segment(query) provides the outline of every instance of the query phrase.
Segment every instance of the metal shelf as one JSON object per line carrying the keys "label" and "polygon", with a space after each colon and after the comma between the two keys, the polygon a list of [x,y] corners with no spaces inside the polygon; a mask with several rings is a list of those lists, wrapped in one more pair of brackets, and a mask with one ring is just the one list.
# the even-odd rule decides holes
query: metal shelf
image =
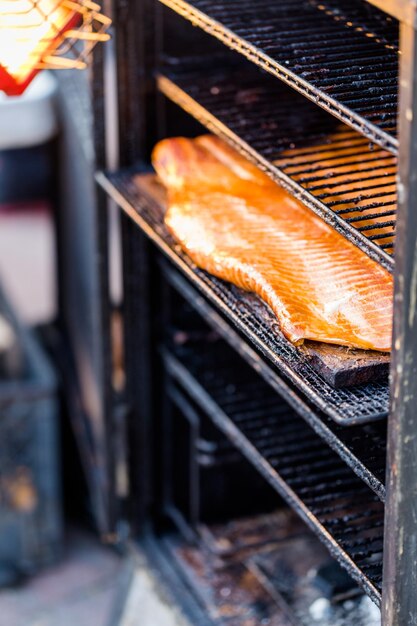
{"label": "metal shelf", "polygon": [[[247,355],[250,351],[250,341],[275,369],[273,383],[278,388],[285,389],[287,395],[295,395],[288,388],[288,384],[293,385],[315,406],[337,423],[347,425],[370,422],[384,418],[388,414],[389,392],[388,382],[371,383],[347,389],[334,389],[313,369],[306,358],[282,335],[271,310],[256,297],[216,278],[197,268],[170,235],[163,222],[163,208],[154,185],[142,185],[135,172],[127,171],[108,175],[98,174],[97,181],[115,201],[190,281],[182,279],[185,284],[181,288],[184,294],[187,288],[192,290],[189,300],[192,304],[206,309],[205,315],[210,318],[229,335],[229,341],[235,341]],[[216,307],[198,301],[199,294],[191,287],[190,282]],[[254,367],[260,367],[260,356],[254,358]],[[237,338],[233,327],[242,333],[245,338]],[[233,326],[223,320],[219,312],[231,321]],[[177,273],[177,281],[183,278]],[[271,375],[265,370],[265,376]]]}
{"label": "metal shelf", "polygon": [[[342,11],[332,8],[332,4],[315,0],[285,0],[276,4],[266,0],[253,1],[249,0],[160,0],[167,6],[248,59],[283,81],[380,146],[396,153],[398,148],[396,129],[398,79],[398,23],[375,8],[370,7],[360,0],[349,0],[345,19]],[[356,14],[356,23],[347,18],[350,14]],[[362,21],[362,26],[355,26]]]}
{"label": "metal shelf", "polygon": [[220,365],[217,356],[195,347],[189,350],[164,351],[164,359],[168,373],[189,395],[246,457],[321,539],[331,553],[375,602],[379,604],[381,599],[383,524],[383,504],[352,472],[334,452],[324,444],[314,431],[290,410],[285,411],[278,398],[274,407],[264,395],[265,388],[248,387],[245,377],[237,382],[228,368]]}
{"label": "metal shelf", "polygon": [[[217,348],[211,346],[216,357],[217,366],[221,373],[225,367],[230,380],[231,370],[236,370],[234,382],[237,389],[244,378],[248,386],[253,386],[257,389],[262,388],[263,397],[277,403],[277,394],[286,400],[285,406],[290,407],[307,422],[310,426],[378,496],[381,500],[385,502],[386,426],[386,421],[353,425],[348,428],[335,422],[313,407],[278,375],[276,371],[245,343],[242,339],[210,306],[188,283],[186,279],[170,268],[167,262],[164,271],[164,277],[194,308],[230,347],[223,343]],[[247,363],[246,375],[242,360]],[[201,345],[197,349],[202,352]]]}
{"label": "metal shelf", "polygon": [[245,68],[201,72],[197,62],[192,69],[183,69],[158,78],[159,90],[213,132],[222,137],[287,189],[345,237],[386,268],[392,271],[394,262],[392,257],[396,211],[396,158],[384,150],[372,145],[364,138],[344,125],[336,124],[333,118],[267,75]]}

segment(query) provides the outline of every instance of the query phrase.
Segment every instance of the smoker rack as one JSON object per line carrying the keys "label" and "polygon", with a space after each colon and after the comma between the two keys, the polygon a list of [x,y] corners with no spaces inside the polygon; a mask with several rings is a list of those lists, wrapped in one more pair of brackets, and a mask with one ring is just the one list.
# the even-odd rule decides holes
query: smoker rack
{"label": "smoker rack", "polygon": [[[298,397],[291,394],[291,387],[283,388],[282,383],[274,377],[274,373],[254,353],[236,346],[230,333],[224,334],[222,326],[217,324],[214,316],[207,318],[207,309],[196,304],[195,311],[209,326],[213,325],[215,330],[224,341],[210,347],[209,364],[216,361],[218,370],[225,387],[232,386],[250,407],[252,403],[251,394],[258,395],[267,403],[284,406],[288,415],[291,407],[295,421],[300,421],[301,416],[310,428],[330,446],[353,471],[384,503],[385,492],[386,424],[380,423],[352,426],[347,429],[336,424],[322,414],[315,412]],[[175,276],[165,276],[175,290],[182,289],[179,293],[189,301],[195,303],[199,299],[197,294],[191,294],[183,291],[180,279],[176,280]],[[202,356],[193,358],[201,370],[203,366]],[[196,346],[205,356],[204,342]],[[240,392],[242,381],[246,382],[245,393]],[[189,358],[189,351],[195,346],[191,346],[186,354]],[[260,413],[259,423],[263,417]],[[235,366],[235,374],[231,373]]]}
{"label": "smoker rack", "polygon": [[[381,555],[375,550],[381,548],[383,508],[382,501],[385,495],[383,481],[385,454],[384,428],[377,424],[368,426],[365,432],[361,426],[354,430],[330,425],[324,416],[314,411],[300,398],[294,399],[294,392],[266,366],[262,373],[272,385],[270,390],[267,386],[262,388],[262,396],[273,398],[277,390],[296,406],[298,414],[288,413],[293,424],[298,424],[300,430],[310,432],[317,445],[315,460],[320,465],[321,454],[331,456],[342,473],[336,476],[336,481],[345,483],[359,503],[360,511],[355,512],[360,520],[364,510],[378,508],[378,514],[359,528],[360,532],[370,532],[373,538],[365,548],[362,540],[350,547],[349,542],[334,545],[333,538],[346,521],[346,514],[341,515],[333,528],[334,511],[326,505],[323,509],[317,508],[317,522],[314,527],[340,561],[348,565],[355,579],[376,602],[380,601]],[[158,245],[178,264],[175,256],[182,257],[177,245],[175,251],[160,218],[160,207],[138,190],[130,175],[120,173],[110,178],[116,188],[110,189],[110,180],[99,176],[99,180],[111,195]],[[205,305],[201,297],[178,272],[174,271],[169,264],[163,264],[163,272],[166,279],[172,285],[220,331],[229,326],[216,317],[216,312]],[[166,368],[171,374],[190,393],[189,364],[182,368],[179,360],[167,353],[165,357]],[[231,383],[220,376],[219,363],[227,361],[227,350],[223,344],[220,351],[213,359],[211,364],[204,358],[198,363],[201,371],[215,369],[219,385],[218,391]],[[193,274],[201,275],[206,283],[212,284],[219,290],[222,286],[228,291],[230,287],[193,267]],[[216,398],[211,388],[204,394],[204,387],[194,387],[194,400],[205,398],[205,409],[210,397]],[[250,361],[250,353],[245,340],[235,335],[245,357]],[[266,449],[259,449],[255,466],[260,469],[264,466],[260,458],[266,459]],[[306,498],[300,509],[304,509],[303,519],[307,518],[307,506],[313,512],[313,503]],[[255,356],[251,364],[258,369],[263,369],[260,360]],[[126,186],[130,189],[131,204],[128,208],[124,202],[128,196]],[[122,196],[115,193],[121,182],[125,185]],[[202,352],[198,346],[194,346],[188,356]],[[302,423],[299,413],[311,424],[312,428]],[[332,447],[336,454],[321,443],[323,439]],[[217,426],[224,429],[224,423],[220,423],[210,415]],[[243,440],[234,438],[239,447],[242,451]],[[232,331],[227,330],[227,338],[233,342]],[[262,417],[265,425],[265,412],[254,430],[258,430]],[[170,245],[164,244],[162,237],[167,238]],[[153,213],[153,221],[146,226],[146,220],[151,219]],[[242,383],[242,372],[240,368],[239,379]],[[358,398],[357,407],[364,403]],[[354,563],[358,556],[360,566]],[[326,512],[332,519],[327,521]],[[380,533],[376,539],[373,532]],[[290,494],[290,503],[295,502]],[[288,499],[287,486],[284,491]],[[184,270],[183,262],[178,265]],[[231,365],[228,375],[234,369]],[[357,474],[356,479],[350,468]],[[241,398],[237,397],[235,401],[240,402]],[[377,495],[373,496],[370,487]],[[248,393],[254,390],[248,387]],[[278,431],[277,438],[282,435]],[[248,316],[253,317],[253,311]]]}
{"label": "smoker rack", "polygon": [[[321,440],[302,420],[278,403],[275,407],[263,396],[263,386],[256,393],[255,384],[248,388],[244,373],[233,358],[219,370],[218,353],[210,354],[204,343],[191,349],[185,347],[177,348],[175,353],[166,351],[164,356],[167,371],[247,458],[322,540],[331,553],[372,598],[379,604],[382,569],[383,506],[379,499],[361,482],[330,448],[324,447]],[[233,374],[238,366],[240,375],[237,381]],[[253,374],[248,367],[247,375],[249,380]]]}
{"label": "smoker rack", "polygon": [[[415,87],[417,6],[406,0],[369,0],[369,4],[379,6],[400,20],[401,55],[397,57],[396,35],[386,40],[388,24],[385,14],[372,12],[364,16],[365,1],[337,2],[344,9],[342,19],[328,11],[333,6],[324,1],[315,7],[329,26],[331,17],[333,38],[330,50],[325,40],[326,59],[331,59],[336,90],[331,93],[332,85],[320,80],[326,75],[325,58],[313,53],[325,38],[326,27],[320,33],[315,21],[306,19],[307,12],[299,11],[293,18],[294,25],[302,18],[305,29],[300,46],[314,51],[300,60],[310,62],[315,76],[299,76],[283,67],[282,76],[265,53],[246,44],[243,39],[233,34],[229,42],[229,30],[219,23],[219,29],[225,33],[225,38],[194,19],[190,20],[221,40],[226,40],[237,52],[286,82],[378,145],[399,154],[398,175],[403,193],[399,194],[397,215],[396,284],[393,354],[389,432],[388,466],[399,470],[388,472],[384,569],[383,620],[389,626],[405,625],[410,615],[417,615],[416,595],[408,593],[416,579],[415,554],[415,499],[409,495],[415,492],[415,403],[417,384],[414,375],[417,350],[416,320],[412,285],[415,272],[416,219],[414,211],[417,187],[412,166],[416,161],[416,148]],[[154,73],[160,59],[155,53],[155,42],[161,41],[161,24],[156,18],[155,0],[113,0],[118,13],[115,22],[118,47],[117,69],[118,73],[119,135],[118,154],[122,167],[141,162],[149,163],[149,148],[166,134],[156,104]],[[153,320],[133,323],[135,311],[132,302],[149,289],[149,266],[155,259],[153,248],[140,244],[142,267],[135,286],[131,276],[127,281],[127,302],[129,330],[134,347],[139,345],[133,329],[153,328]],[[256,14],[251,24],[249,4],[244,0],[239,5],[234,1],[221,8],[220,2],[205,2],[208,16],[214,6],[221,10],[237,9],[246,26],[244,37],[263,40],[270,26],[261,19],[262,9],[268,10],[265,0],[256,5]],[[102,185],[154,242],[158,238],[143,218],[134,214],[133,205],[101,174]],[[134,366],[131,370],[143,380],[150,380],[145,371],[154,355],[154,349],[147,337],[139,332],[144,341],[146,354],[132,359]],[[96,106],[98,166],[105,168],[103,132],[104,116],[102,101],[98,98]],[[130,269],[135,255],[129,244],[135,239],[142,241],[142,234],[133,236],[134,227],[123,217],[123,236],[126,247],[126,266]],[[274,382],[303,417],[307,416],[299,396],[283,378]],[[136,402],[131,413],[139,425],[139,442],[147,430]],[[96,95],[101,95],[102,59],[95,58],[98,78],[95,82]],[[395,127],[396,91],[400,92],[398,144]],[[280,25],[274,25],[269,35],[269,44],[279,41]],[[168,2],[181,15],[184,2]],[[357,30],[358,19],[365,20],[365,32]],[[100,219],[100,233],[105,231],[105,217],[103,212]],[[345,20],[357,10],[355,21],[349,24]],[[397,65],[400,58],[401,80],[397,82]],[[150,306],[147,300],[142,310],[150,316]],[[370,108],[362,113],[357,113],[367,102]],[[399,26],[394,21],[390,26],[396,34]],[[260,361],[254,357],[250,364],[256,368]],[[181,268],[189,279],[190,274],[183,263]],[[301,51],[289,45],[292,55]],[[163,246],[165,253],[172,259],[168,246]],[[145,390],[147,416],[149,395]],[[346,97],[351,99],[347,107],[342,101]],[[321,84],[323,91],[317,90],[316,82]],[[149,458],[145,443],[145,462]],[[339,66],[341,81],[336,80]],[[107,277],[103,276],[103,294]],[[131,170],[129,187],[133,187]],[[290,44],[291,32],[286,33]],[[133,391],[131,397],[139,400]]]}
{"label": "smoker rack", "polygon": [[198,64],[190,71],[184,61],[178,61],[179,69],[158,76],[158,86],[161,92],[213,132],[225,139],[345,236],[386,268],[392,270],[396,203],[396,158],[386,151],[372,144],[363,136],[344,125],[332,126],[333,119],[304,98],[287,89],[281,83],[246,66],[228,71],[207,70],[202,74]]}
{"label": "smoker rack", "polygon": [[314,405],[338,423],[348,425],[373,421],[387,417],[389,398],[388,383],[381,382],[370,383],[347,389],[334,389],[310,366],[306,359],[302,359],[299,352],[280,332],[274,316],[271,312],[258,298],[216,278],[197,268],[175,242],[165,226],[162,219],[163,211],[158,198],[152,195],[152,187],[140,188],[136,182],[137,168],[132,172],[127,171],[108,175],[99,174],[97,178],[99,183],[115,201],[146,233],[170,259],[233,323],[277,369],[279,374],[296,386]]}
{"label": "smoker rack", "polygon": [[[264,69],[280,79],[380,146],[395,153],[398,147],[396,135],[398,56],[398,23],[374,9],[368,13],[362,0],[354,0],[344,7],[355,14],[353,22],[334,8],[334,4],[312,0],[288,0],[276,4],[265,0],[254,3],[249,0],[232,0],[224,3],[219,0],[161,0],[164,4]],[[360,23],[361,31],[354,23]]]}

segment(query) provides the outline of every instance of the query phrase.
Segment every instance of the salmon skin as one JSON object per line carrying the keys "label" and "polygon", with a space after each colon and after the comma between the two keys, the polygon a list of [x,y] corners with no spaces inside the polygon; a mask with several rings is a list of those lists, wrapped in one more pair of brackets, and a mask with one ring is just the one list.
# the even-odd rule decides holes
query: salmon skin
{"label": "salmon skin", "polygon": [[324,222],[248,161],[215,136],[202,136],[193,140],[182,138],[165,139],[156,145],[152,157],[155,170],[168,192],[168,208],[164,218],[167,227],[196,265],[210,273],[258,295],[269,305],[278,318],[282,332],[294,344],[299,345],[306,339],[364,349],[390,351],[391,341],[393,279],[388,272]]}

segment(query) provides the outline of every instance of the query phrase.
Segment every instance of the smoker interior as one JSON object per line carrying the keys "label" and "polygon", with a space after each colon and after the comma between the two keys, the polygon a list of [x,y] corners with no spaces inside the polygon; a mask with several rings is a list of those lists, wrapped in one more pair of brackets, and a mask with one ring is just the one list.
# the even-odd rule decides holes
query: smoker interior
{"label": "smoker interior", "polygon": [[[150,48],[140,53],[137,67],[128,68],[132,49],[121,61],[120,129],[123,170],[97,175],[101,188],[121,209],[124,274],[124,327],[128,389],[132,410],[129,434],[138,443],[137,456],[131,455],[133,480],[148,496],[159,559],[191,594],[209,624],[380,624],[378,606],[381,600],[386,441],[389,383],[373,382],[346,389],[333,389],[281,334],[270,311],[258,299],[199,270],[173,240],[163,223],[164,197],[150,167],[150,148],[161,138],[180,135],[193,137],[209,129],[229,142],[370,256],[392,271],[395,219],[396,132],[398,52],[398,22],[360,0],[299,0],[281,3],[209,0],[146,2],[146,28],[142,33]],[[132,101],[138,70],[141,74],[142,120],[135,122],[138,110]],[[141,138],[135,151],[134,138]]]}
{"label": "smoker interior", "polygon": [[[377,603],[380,599],[382,572],[383,505],[380,499],[313,430],[205,321],[176,288],[164,285],[165,332],[161,338],[160,352],[164,368],[164,390],[165,406],[159,431],[164,439],[158,472],[162,477],[158,534],[178,573],[185,580],[216,624],[309,624],[314,617],[321,624],[342,623],[378,624],[379,614],[365,599],[362,589]],[[348,438],[359,456],[369,448],[371,439],[378,440],[378,426],[371,425],[364,442],[358,430],[348,429]],[[383,475],[385,454],[382,446],[371,463],[375,482]],[[328,551],[315,539],[315,533],[327,547]]]}

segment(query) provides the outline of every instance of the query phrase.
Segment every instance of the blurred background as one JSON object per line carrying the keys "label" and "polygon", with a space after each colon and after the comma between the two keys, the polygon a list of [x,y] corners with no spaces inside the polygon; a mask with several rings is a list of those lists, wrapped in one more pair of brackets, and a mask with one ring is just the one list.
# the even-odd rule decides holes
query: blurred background
{"label": "blurred background", "polygon": [[[122,340],[119,323],[111,321],[111,347],[105,345],[103,325],[99,239],[104,235],[110,258],[110,296],[116,309],[122,297],[118,226],[115,207],[109,206],[109,229],[100,234],[94,174],[99,167],[114,166],[116,129],[110,124],[104,146],[104,130],[93,124],[94,89],[98,84],[101,94],[94,102],[116,120],[116,96],[103,98],[103,82],[114,84],[114,44],[107,32],[110,26],[110,2],[103,8],[89,0],[0,0],[0,626],[115,626],[123,624],[173,625],[183,621],[161,596],[141,551],[128,548],[126,529],[106,526],[109,485],[106,470],[106,400],[110,391],[102,370],[111,348],[116,356],[114,390],[123,387],[124,377],[119,362]],[[92,49],[99,42],[107,42],[97,53],[100,67],[105,67],[105,76],[94,80]],[[123,468],[119,471],[118,496],[123,496]]]}
{"label": "blurred background", "polygon": [[[57,286],[57,211],[59,182],[68,167],[67,183],[81,198],[75,210],[89,214],[85,204],[92,200],[93,158],[88,89],[88,69],[78,73],[66,69],[61,73],[44,71],[39,73],[22,95],[10,97],[0,91],[0,505],[0,624],[10,626],[108,624],[123,567],[120,555],[99,543],[90,514],[76,447],[60,395],[59,378],[48,350],[57,314],[58,291]],[[68,103],[76,97],[77,103],[73,108],[76,124],[62,104],[63,97]],[[73,146],[81,147],[74,163],[70,163]],[[86,240],[92,236],[83,220]]]}

